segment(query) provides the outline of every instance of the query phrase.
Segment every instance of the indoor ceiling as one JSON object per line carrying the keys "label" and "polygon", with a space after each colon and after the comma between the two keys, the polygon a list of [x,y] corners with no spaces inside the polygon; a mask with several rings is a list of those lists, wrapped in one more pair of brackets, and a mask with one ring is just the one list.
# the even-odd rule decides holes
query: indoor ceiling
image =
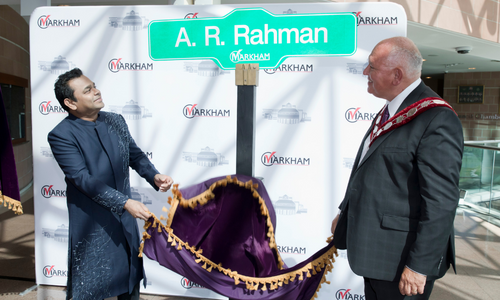
{"label": "indoor ceiling", "polygon": [[[500,44],[442,29],[409,21],[407,34],[416,44],[420,50],[425,61],[423,65],[422,76],[442,77],[446,73],[483,72],[500,72]],[[52,6],[61,5],[136,5],[138,4],[151,5],[171,4],[175,0],[145,0],[141,1],[125,0],[51,0]],[[19,10],[21,0],[0,0],[0,4],[5,4],[13,6]],[[464,46],[472,47],[472,50],[466,54],[458,54],[455,48]],[[302,1],[305,2],[315,2],[313,1]]]}
{"label": "indoor ceiling", "polygon": [[[422,75],[427,76],[441,75],[445,73],[486,72],[496,72],[500,71],[500,44],[442,29],[413,22],[408,22],[407,36],[415,42],[421,52],[424,59]],[[466,46],[473,48],[468,54],[461,54],[457,53],[456,48]]]}

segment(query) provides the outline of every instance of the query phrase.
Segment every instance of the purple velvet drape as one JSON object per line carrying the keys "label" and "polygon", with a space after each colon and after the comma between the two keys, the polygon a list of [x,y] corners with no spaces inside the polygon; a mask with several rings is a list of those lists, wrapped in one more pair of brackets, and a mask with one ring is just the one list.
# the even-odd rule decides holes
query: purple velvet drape
{"label": "purple velvet drape", "polygon": [[[213,198],[204,204],[185,208],[180,205],[170,214],[172,234],[169,242],[169,233],[164,228],[159,232],[157,224],[148,227],[143,251],[149,258],[197,283],[218,293],[233,299],[311,299],[322,281],[324,272],[329,270],[333,261],[333,243],[329,244],[305,261],[291,268],[279,268],[280,259],[275,245],[271,242],[268,221],[276,231],[276,216],[270,199],[261,181],[247,176],[235,175],[240,182],[247,182],[251,180],[259,185],[255,190],[264,201],[268,213],[266,217],[262,213],[263,207],[252,191],[244,186],[236,184],[230,184],[213,188]],[[195,198],[204,192],[213,184],[227,177],[218,177],[190,187],[180,190],[184,199]],[[202,255],[216,265],[220,264],[222,271],[214,267],[209,273],[210,264],[202,260],[192,251],[172,241],[172,235],[197,250],[202,249]],[[271,278],[268,284],[260,283],[257,289],[253,289],[246,283],[263,278]],[[311,269],[303,268],[320,259],[324,261]],[[154,216],[148,221],[155,224]],[[230,276],[235,272],[240,276]],[[239,277],[236,281],[233,277]]]}
{"label": "purple velvet drape", "polygon": [[4,196],[5,195],[15,200],[20,200],[20,195],[13,148],[6,113],[2,92],[0,87],[0,159],[0,190]]}

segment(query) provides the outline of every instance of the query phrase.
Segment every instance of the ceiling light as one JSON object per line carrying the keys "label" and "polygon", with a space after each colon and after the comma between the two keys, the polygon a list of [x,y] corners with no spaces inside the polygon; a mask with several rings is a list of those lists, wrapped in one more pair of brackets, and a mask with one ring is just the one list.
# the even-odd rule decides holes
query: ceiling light
{"label": "ceiling light", "polygon": [[464,46],[460,47],[456,47],[455,49],[458,54],[468,54],[472,49],[472,47],[470,46]]}
{"label": "ceiling light", "polygon": [[426,59],[422,59],[422,61],[426,61]]}
{"label": "ceiling light", "polygon": [[477,69],[475,67],[471,67],[467,69],[472,70]]}
{"label": "ceiling light", "polygon": [[429,76],[427,77],[426,78],[426,79],[430,79],[433,78]]}

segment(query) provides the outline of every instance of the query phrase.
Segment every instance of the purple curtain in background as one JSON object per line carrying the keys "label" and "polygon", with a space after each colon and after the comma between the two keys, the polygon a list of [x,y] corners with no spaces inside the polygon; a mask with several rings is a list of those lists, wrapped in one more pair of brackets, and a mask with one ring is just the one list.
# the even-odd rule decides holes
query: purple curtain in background
{"label": "purple curtain in background", "polygon": [[7,118],[2,92],[0,87],[0,190],[2,195],[5,195],[0,198],[0,204],[7,206],[18,214],[22,214],[22,208],[20,202],[20,195],[13,148]]}
{"label": "purple curtain in background", "polygon": [[163,266],[203,286],[232,299],[312,299],[319,288],[320,284],[325,281],[324,276],[333,267],[335,248],[331,243],[300,264],[290,268],[285,266],[279,255],[274,238],[276,227],[276,216],[271,202],[262,182],[258,179],[242,175],[214,178],[193,186],[179,190],[173,189],[174,199],[171,200],[171,209],[167,226],[161,224],[156,216],[152,216],[145,226],[143,253]]}

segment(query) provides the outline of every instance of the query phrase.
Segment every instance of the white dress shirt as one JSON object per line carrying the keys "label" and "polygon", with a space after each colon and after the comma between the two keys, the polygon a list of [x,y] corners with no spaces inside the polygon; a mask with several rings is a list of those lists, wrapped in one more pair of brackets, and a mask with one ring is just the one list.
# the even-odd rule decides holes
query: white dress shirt
{"label": "white dress shirt", "polygon": [[[385,105],[388,105],[389,119],[396,114],[397,110],[398,110],[402,103],[411,92],[421,83],[421,79],[419,78],[418,78],[404,90],[399,94],[391,101],[387,101]],[[368,135],[368,136],[365,140],[363,147],[363,149],[358,165],[363,159],[367,152],[369,148],[370,140],[370,135]]]}

